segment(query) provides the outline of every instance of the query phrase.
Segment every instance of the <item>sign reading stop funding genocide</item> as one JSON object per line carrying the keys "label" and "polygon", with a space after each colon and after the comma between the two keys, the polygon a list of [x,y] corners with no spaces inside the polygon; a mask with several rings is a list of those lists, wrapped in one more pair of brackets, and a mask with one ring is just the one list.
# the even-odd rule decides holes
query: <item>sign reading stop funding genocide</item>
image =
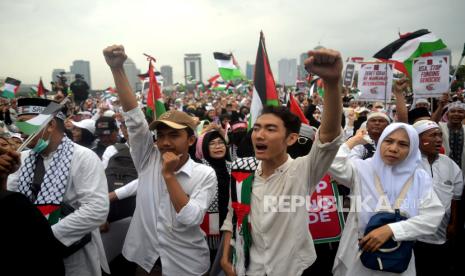
{"label": "sign reading stop funding genocide", "polygon": [[358,82],[358,88],[360,91],[360,95],[358,99],[364,101],[390,101],[391,97],[392,86],[393,72],[393,65],[390,63],[362,63],[359,73]]}
{"label": "sign reading stop funding genocide", "polygon": [[421,98],[428,97],[436,97],[447,91],[449,84],[449,61],[447,56],[432,56],[430,57],[424,57],[418,58],[413,61],[412,74],[412,80],[413,90],[416,96]]}

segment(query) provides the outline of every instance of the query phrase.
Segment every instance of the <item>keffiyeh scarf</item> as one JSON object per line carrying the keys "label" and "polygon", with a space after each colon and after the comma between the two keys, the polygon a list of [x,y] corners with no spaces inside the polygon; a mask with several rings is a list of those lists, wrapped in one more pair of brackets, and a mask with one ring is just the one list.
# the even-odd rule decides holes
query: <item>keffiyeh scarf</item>
{"label": "keffiyeh scarf", "polygon": [[258,162],[254,157],[247,157],[245,158],[239,158],[234,161],[231,168],[231,196],[232,206],[234,210],[233,219],[233,227],[232,246],[234,247],[233,254],[233,265],[238,276],[239,275],[245,275],[248,266],[250,261],[249,257],[250,247],[252,243],[251,232],[251,226],[249,220],[250,206],[252,187],[254,175]]}
{"label": "keffiyeh scarf", "polygon": [[[40,190],[34,203],[36,206],[49,221],[50,224],[55,224],[59,218],[60,208],[67,185],[71,166],[71,162],[74,151],[74,144],[70,139],[65,136],[62,140],[56,151],[53,154],[52,159],[48,168],[46,171]],[[31,200],[33,199],[33,194],[31,188],[35,170],[37,153],[31,151],[28,157],[24,161],[24,165],[20,168],[19,185],[19,191]]]}

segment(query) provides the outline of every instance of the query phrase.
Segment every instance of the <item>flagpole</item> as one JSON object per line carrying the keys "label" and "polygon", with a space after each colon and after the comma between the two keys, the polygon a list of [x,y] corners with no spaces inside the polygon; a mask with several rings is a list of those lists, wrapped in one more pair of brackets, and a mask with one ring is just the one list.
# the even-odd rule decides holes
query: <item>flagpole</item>
{"label": "flagpole", "polygon": [[465,45],[464,43],[464,48],[462,53],[455,71],[453,76],[450,82],[448,89],[449,92],[451,89],[452,84],[455,78],[458,71],[459,67],[463,60],[465,55]]}
{"label": "flagpole", "polygon": [[385,89],[384,102],[384,106],[387,107],[387,85],[388,77],[387,73],[388,63],[385,63]]}
{"label": "flagpole", "polygon": [[[152,96],[152,99],[154,106],[153,114],[152,119],[154,122],[156,119],[156,105],[154,91],[151,96]],[[150,55],[143,53],[143,55],[147,57],[147,59],[149,62],[149,70],[151,67],[150,65],[152,61],[155,62],[156,62],[156,59]],[[155,79],[155,83],[157,81],[156,78],[156,77],[154,74]],[[150,73],[149,71],[149,75],[150,77]],[[153,66],[152,69],[154,69]],[[149,89],[150,91],[150,88]]]}

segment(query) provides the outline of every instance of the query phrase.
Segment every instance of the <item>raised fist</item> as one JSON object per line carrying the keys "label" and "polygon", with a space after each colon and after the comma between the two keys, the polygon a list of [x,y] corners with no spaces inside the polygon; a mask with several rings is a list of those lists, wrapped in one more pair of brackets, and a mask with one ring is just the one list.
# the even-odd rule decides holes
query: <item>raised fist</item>
{"label": "raised fist", "polygon": [[325,83],[330,84],[336,84],[340,82],[342,76],[341,75],[343,65],[341,56],[339,52],[334,50],[328,49],[318,49],[320,50],[308,51],[308,57],[304,63],[306,69],[308,73],[317,75],[322,78]]}
{"label": "raised fist", "polygon": [[127,55],[125,54],[124,47],[121,45],[113,45],[108,47],[103,50],[103,54],[108,65],[112,68],[122,68],[123,64],[126,60],[127,59]]}

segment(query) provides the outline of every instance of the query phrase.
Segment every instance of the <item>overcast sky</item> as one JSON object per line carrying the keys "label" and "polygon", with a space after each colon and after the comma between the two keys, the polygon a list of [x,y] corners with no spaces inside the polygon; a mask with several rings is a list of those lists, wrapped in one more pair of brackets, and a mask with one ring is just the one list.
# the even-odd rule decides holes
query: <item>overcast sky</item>
{"label": "overcast sky", "polygon": [[114,84],[102,54],[103,47],[114,44],[123,44],[128,55],[142,71],[146,71],[147,63],[142,53],[149,53],[157,58],[156,66],[167,65],[173,66],[175,82],[183,80],[183,58],[185,53],[202,53],[203,80],[217,72],[212,51],[233,52],[244,71],[246,61],[255,62],[260,29],[264,31],[268,53],[274,74],[277,80],[277,61],[282,58],[298,58],[299,54],[320,44],[341,51],[343,57],[352,56],[370,57],[397,37],[397,31],[406,32],[427,28],[443,40],[453,52],[453,65],[457,63],[465,41],[465,0],[325,0],[321,1],[305,0],[128,0],[78,0],[72,1],[50,0],[0,0],[0,32],[2,39],[0,46],[0,77],[14,77],[25,83],[36,84],[41,75],[48,88],[53,68],[64,68],[67,72],[74,59],[90,60],[93,89],[102,89]]}

